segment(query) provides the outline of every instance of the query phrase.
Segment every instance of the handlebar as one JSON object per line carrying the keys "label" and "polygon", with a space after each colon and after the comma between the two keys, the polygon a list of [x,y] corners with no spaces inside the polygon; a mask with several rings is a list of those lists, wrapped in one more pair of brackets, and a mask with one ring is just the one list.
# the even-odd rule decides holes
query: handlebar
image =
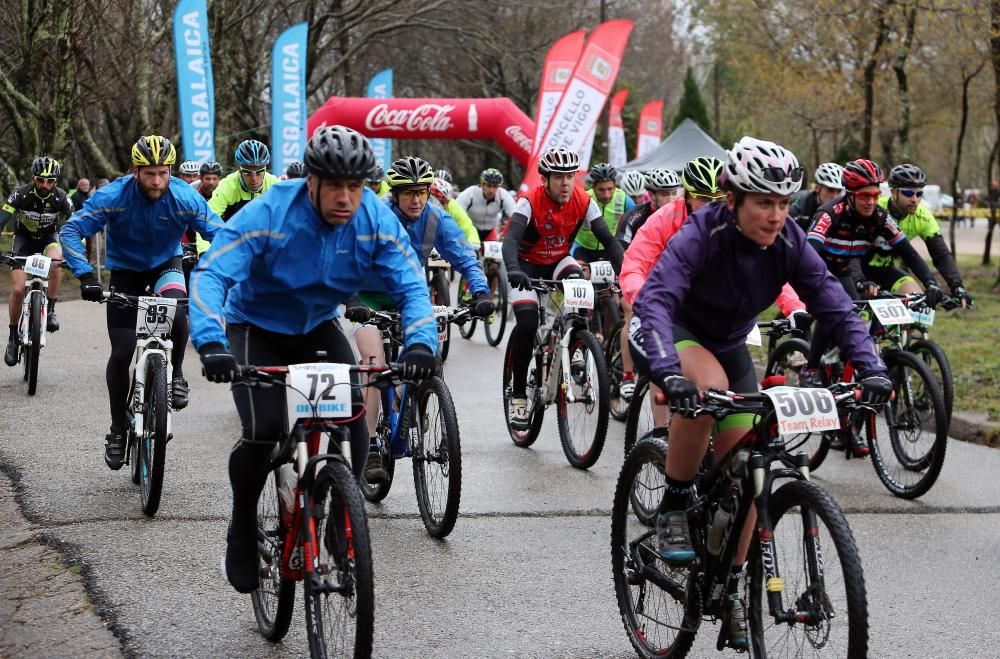
{"label": "handlebar", "polygon": [[[274,377],[288,373],[288,366],[268,366],[242,365],[238,368],[238,379],[234,382],[240,382],[252,386],[268,386],[280,382],[280,378]],[[351,365],[349,369],[351,373],[359,373],[372,376],[368,384],[362,386],[377,386],[383,383],[393,383],[398,378],[402,371],[402,364],[393,363],[385,366],[367,365]]]}
{"label": "handlebar", "polygon": [[[543,293],[547,293],[561,291],[564,283],[568,281],[590,281],[583,278],[547,279],[539,278],[530,278],[533,290]],[[615,284],[612,282],[602,282],[598,283],[590,282],[595,290],[612,288]]]}
{"label": "handlebar", "polygon": [[[394,311],[373,311],[372,319],[363,324],[367,325],[371,325],[382,331],[390,329],[401,322],[401,316],[400,312]],[[461,325],[468,321],[471,316],[472,310],[470,306],[459,306],[455,307],[448,307],[447,322]]]}
{"label": "handlebar", "polygon": [[[0,254],[0,262],[7,265],[14,266],[22,266],[31,258],[36,255],[20,256],[9,253],[7,254]],[[45,257],[50,259],[51,264],[67,269],[69,267],[64,258]],[[38,255],[36,256],[45,256],[43,255]]]}
{"label": "handlebar", "polygon": [[[702,404],[692,412],[684,415],[687,419],[710,414],[715,420],[721,420],[732,414],[743,413],[756,413],[773,409],[773,401],[764,393],[740,393],[716,389],[707,389],[702,394]],[[837,382],[826,388],[833,394],[836,407],[845,412],[860,410],[874,410],[873,406],[860,403],[861,387],[855,383]],[[661,392],[656,392],[655,403],[662,405],[666,404],[666,396]]]}
{"label": "handlebar", "polygon": [[[156,295],[142,296],[136,296],[120,293],[112,289],[104,292],[102,302],[107,302],[123,304],[137,307],[141,304],[140,297],[161,297]],[[168,298],[176,301],[178,306],[182,306],[188,304],[189,298]]]}

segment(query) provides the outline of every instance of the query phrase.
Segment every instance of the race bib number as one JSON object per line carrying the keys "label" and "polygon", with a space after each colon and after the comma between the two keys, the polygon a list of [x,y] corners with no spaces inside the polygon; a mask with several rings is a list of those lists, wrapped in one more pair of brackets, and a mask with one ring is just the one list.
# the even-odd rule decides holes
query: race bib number
{"label": "race bib number", "polygon": [[763,391],[773,402],[777,418],[778,434],[784,436],[835,430],[840,428],[840,422],[833,396],[829,390],[821,388],[801,388],[780,386],[770,388]]}
{"label": "race bib number", "polygon": [[922,326],[929,327],[934,324],[935,313],[935,309],[929,307],[925,307],[918,310],[910,309],[909,311],[913,319],[914,323]]}
{"label": "race bib number", "polygon": [[48,275],[51,264],[51,258],[41,255],[36,254],[26,259],[23,269],[26,274],[45,278]]}
{"label": "race bib number", "polygon": [[352,384],[349,364],[309,363],[288,366],[286,397],[288,428],[289,433],[298,419],[338,419],[349,418],[352,414]]}
{"label": "race bib number", "polygon": [[612,283],[614,282],[615,275],[613,267],[611,263],[607,261],[596,261],[589,264],[591,273],[590,281],[595,284]]}
{"label": "race bib number", "polygon": [[762,335],[759,326],[755,325],[748,334],[745,343],[752,346],[762,346]]}
{"label": "race bib number", "polygon": [[900,299],[878,299],[867,301],[870,307],[880,322],[884,326],[913,324],[913,319],[909,311]]}
{"label": "race bib number", "polygon": [[139,302],[136,321],[136,333],[149,336],[166,335],[170,333],[176,311],[177,299],[144,296],[137,298]]}
{"label": "race bib number", "polygon": [[485,241],[483,244],[484,258],[496,260],[500,260],[502,257],[502,243],[498,241]]}
{"label": "race bib number", "polygon": [[583,279],[563,280],[564,298],[564,303],[565,307],[569,307],[586,310],[592,310],[594,307],[594,290],[591,282]]}
{"label": "race bib number", "polygon": [[439,341],[445,341],[447,338],[447,329],[449,318],[450,308],[446,306],[433,306],[432,309],[435,319],[437,327]]}

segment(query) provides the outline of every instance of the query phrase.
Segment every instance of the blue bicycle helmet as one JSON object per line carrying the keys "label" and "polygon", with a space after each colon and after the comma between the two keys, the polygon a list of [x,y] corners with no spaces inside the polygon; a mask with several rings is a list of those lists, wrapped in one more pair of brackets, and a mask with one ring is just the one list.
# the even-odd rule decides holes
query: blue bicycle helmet
{"label": "blue bicycle helmet", "polygon": [[235,151],[234,159],[238,166],[261,166],[270,164],[270,155],[268,147],[258,140],[250,140],[242,141]]}

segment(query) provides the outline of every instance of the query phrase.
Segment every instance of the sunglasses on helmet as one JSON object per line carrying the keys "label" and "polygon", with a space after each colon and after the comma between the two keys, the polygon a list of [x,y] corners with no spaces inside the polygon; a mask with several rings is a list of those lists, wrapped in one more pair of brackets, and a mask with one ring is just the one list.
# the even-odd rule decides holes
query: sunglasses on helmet
{"label": "sunglasses on helmet", "polygon": [[693,198],[700,200],[703,200],[708,202],[717,201],[725,197],[725,192],[720,191],[720,192],[711,193],[689,192],[689,195]]}
{"label": "sunglasses on helmet", "polygon": [[795,167],[787,170],[777,167],[764,167],[760,171],[761,177],[767,181],[775,183],[779,183],[788,179],[794,182],[802,181],[804,170],[802,167]]}

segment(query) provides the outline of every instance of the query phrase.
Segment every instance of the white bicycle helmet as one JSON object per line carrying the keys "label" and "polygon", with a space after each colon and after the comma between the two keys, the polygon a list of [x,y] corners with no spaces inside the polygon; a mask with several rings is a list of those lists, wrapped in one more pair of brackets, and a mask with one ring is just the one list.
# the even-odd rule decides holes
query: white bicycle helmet
{"label": "white bicycle helmet", "polygon": [[188,160],[181,163],[177,171],[181,174],[185,174],[200,175],[200,167],[198,163],[192,160]]}
{"label": "white bicycle helmet", "polygon": [[643,195],[646,185],[646,178],[639,170],[628,170],[622,174],[619,186],[622,191],[627,195],[631,197]]}
{"label": "white bicycle helmet", "polygon": [[815,183],[834,190],[843,190],[843,167],[836,163],[828,162],[820,165],[815,171],[814,177]]}
{"label": "white bicycle helmet", "polygon": [[745,136],[728,152],[725,172],[727,180],[735,189],[745,192],[780,195],[785,196],[793,194],[801,188],[803,177],[803,171],[796,157],[788,150],[774,143]]}
{"label": "white bicycle helmet", "polygon": [[538,161],[538,170],[541,175],[546,176],[553,173],[576,173],[579,169],[580,164],[578,155],[567,149],[562,147],[557,147],[547,151],[541,155]]}
{"label": "white bicycle helmet", "polygon": [[681,187],[682,183],[677,173],[672,170],[661,168],[657,168],[645,172],[645,188],[651,192],[661,190],[667,190]]}

